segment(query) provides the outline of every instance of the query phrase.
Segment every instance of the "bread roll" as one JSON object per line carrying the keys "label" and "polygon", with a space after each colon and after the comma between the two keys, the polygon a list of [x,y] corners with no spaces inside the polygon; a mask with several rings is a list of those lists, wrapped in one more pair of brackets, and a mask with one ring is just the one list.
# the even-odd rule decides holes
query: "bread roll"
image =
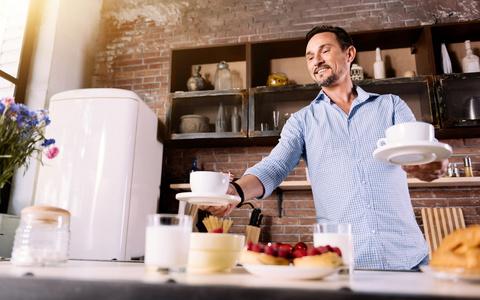
{"label": "bread roll", "polygon": [[258,253],[253,251],[245,250],[243,250],[240,255],[239,262],[243,264],[270,265],[288,265],[290,264],[290,260],[280,257],[273,256],[262,253]]}
{"label": "bread roll", "polygon": [[294,266],[301,267],[317,267],[321,268],[328,267],[336,267],[342,265],[343,261],[341,257],[336,253],[334,252],[330,252],[322,254],[310,256],[306,256],[299,258],[292,259]]}
{"label": "bread roll", "polygon": [[437,250],[433,252],[430,265],[437,268],[464,268],[470,273],[480,273],[480,225],[476,225],[462,229],[458,229],[443,239]]}

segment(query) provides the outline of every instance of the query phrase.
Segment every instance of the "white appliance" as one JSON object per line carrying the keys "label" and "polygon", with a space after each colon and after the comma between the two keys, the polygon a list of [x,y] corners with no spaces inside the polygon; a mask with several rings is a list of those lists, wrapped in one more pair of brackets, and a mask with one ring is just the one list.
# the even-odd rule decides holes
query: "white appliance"
{"label": "white appliance", "polygon": [[159,136],[159,120],[153,111],[133,92],[119,89],[80,89],[59,93],[51,97],[49,108],[51,124],[47,126],[45,134],[47,138],[54,138],[60,151],[58,156],[53,159],[43,158],[44,165],[40,167],[34,201],[34,205],[49,205],[67,209],[71,214],[70,230],[71,234],[70,253],[69,257],[75,259],[126,260],[144,255],[146,220],[146,215],[156,212],[159,199],[163,152],[163,144]]}
{"label": "white appliance", "polygon": [[14,240],[15,232],[19,225],[20,221],[20,217],[12,215],[0,214],[0,257],[6,258],[10,258],[11,256]]}

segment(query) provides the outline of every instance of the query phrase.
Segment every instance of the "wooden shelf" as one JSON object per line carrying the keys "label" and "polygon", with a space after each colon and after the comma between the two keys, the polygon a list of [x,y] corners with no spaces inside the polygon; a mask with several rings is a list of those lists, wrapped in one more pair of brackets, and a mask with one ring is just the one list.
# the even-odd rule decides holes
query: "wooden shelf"
{"label": "wooden shelf", "polygon": [[[441,187],[464,186],[480,186],[480,177],[455,177],[451,178],[447,177],[443,177],[432,182],[427,182],[416,179],[411,178],[407,179],[409,187]],[[285,191],[302,190],[307,190],[311,189],[310,181],[283,181],[279,186],[280,189]],[[190,185],[187,183],[179,183],[175,184],[171,184],[170,188],[174,190],[183,192],[190,191]]]}

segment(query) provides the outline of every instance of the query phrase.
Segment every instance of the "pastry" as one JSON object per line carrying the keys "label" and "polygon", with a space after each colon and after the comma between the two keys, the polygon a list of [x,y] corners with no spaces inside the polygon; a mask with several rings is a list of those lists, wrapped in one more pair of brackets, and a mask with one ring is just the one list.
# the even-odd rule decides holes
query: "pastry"
{"label": "pastry", "polygon": [[465,269],[465,273],[480,273],[480,225],[473,226],[456,230],[443,239],[437,250],[433,252],[432,257],[429,265],[436,268],[436,269],[447,268],[461,268]]}

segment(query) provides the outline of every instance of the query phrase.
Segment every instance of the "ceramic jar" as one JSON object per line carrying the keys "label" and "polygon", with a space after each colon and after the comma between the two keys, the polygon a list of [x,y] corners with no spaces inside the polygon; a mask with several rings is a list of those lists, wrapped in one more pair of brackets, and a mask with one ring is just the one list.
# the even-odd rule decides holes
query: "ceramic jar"
{"label": "ceramic jar", "polygon": [[180,118],[180,132],[183,133],[193,133],[208,132],[209,130],[209,120],[207,117],[200,115],[185,115]]}
{"label": "ceramic jar", "polygon": [[353,81],[357,81],[365,79],[364,78],[364,71],[362,67],[357,64],[352,64],[350,72],[351,78]]}

